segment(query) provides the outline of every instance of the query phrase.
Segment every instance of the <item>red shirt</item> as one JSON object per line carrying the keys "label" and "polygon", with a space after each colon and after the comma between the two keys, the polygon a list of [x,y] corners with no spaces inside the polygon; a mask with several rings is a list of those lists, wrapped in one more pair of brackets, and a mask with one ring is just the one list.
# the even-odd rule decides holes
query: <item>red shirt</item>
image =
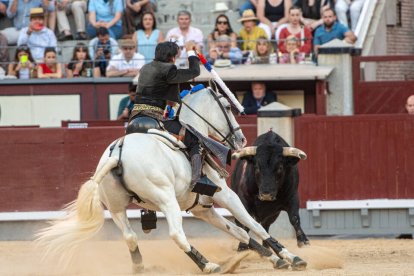
{"label": "red shirt", "polygon": [[[300,47],[299,48],[300,52],[302,52],[308,54],[311,52],[312,48],[312,35],[311,31],[308,27],[304,26],[301,31],[296,34],[295,37],[299,39],[300,43]],[[287,27],[286,27],[281,30],[279,35],[278,50],[283,53],[287,53],[285,45],[285,39],[291,35],[292,35],[289,31]]]}
{"label": "red shirt", "polygon": [[52,71],[52,69],[48,67],[45,63],[39,64],[40,68],[41,66],[43,70],[43,73],[54,73],[56,72]]}

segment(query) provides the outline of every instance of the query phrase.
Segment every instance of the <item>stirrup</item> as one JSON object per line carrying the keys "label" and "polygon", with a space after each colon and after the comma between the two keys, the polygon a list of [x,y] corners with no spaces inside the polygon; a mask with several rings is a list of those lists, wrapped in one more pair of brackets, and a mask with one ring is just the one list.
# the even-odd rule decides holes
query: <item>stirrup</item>
{"label": "stirrup", "polygon": [[215,192],[219,192],[222,189],[213,182],[206,176],[203,176],[195,182],[195,183],[192,187],[192,192],[202,194],[202,195],[213,196]]}

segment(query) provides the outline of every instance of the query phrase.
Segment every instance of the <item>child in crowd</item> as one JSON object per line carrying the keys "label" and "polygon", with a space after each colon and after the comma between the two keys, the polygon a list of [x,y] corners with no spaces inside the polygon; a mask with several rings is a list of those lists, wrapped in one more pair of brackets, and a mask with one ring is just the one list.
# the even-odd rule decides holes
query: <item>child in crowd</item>
{"label": "child in crowd", "polygon": [[261,35],[256,42],[256,46],[254,50],[250,52],[245,63],[248,64],[273,64],[277,63],[277,56],[274,52],[273,46],[272,46],[270,41],[265,37]]}
{"label": "child in crowd", "polygon": [[[80,77],[96,77],[97,74],[94,70],[94,64],[89,55],[87,46],[83,43],[77,43],[74,49],[71,61],[67,64],[66,73],[67,78]],[[100,67],[97,67],[98,72]]]}
{"label": "child in crowd", "polygon": [[305,53],[301,52],[300,51],[298,38],[294,35],[291,35],[286,38],[285,44],[286,46],[286,53],[283,53],[279,52],[279,63],[284,64],[288,63],[295,64],[300,63],[305,61]]}
{"label": "child in crowd", "polygon": [[44,55],[44,63],[39,64],[38,71],[38,78],[62,78],[62,69],[61,64],[57,62],[56,53],[56,52],[55,48],[51,47],[47,47],[45,50]]}
{"label": "child in crowd", "polygon": [[35,78],[36,76],[35,72],[36,74],[35,68],[36,70],[36,65],[31,54],[29,49],[27,45],[20,45],[16,50],[14,61],[8,65],[8,76],[14,76],[19,79],[24,79]]}

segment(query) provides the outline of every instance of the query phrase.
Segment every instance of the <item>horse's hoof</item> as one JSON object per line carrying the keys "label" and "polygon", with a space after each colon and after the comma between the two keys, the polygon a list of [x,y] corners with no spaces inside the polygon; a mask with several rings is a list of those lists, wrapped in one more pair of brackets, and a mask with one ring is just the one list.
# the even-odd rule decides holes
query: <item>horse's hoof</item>
{"label": "horse's hoof", "polygon": [[208,262],[202,271],[205,273],[212,274],[216,273],[220,273],[221,271],[221,267],[217,264],[209,262],[209,264]]}
{"label": "horse's hoof", "polygon": [[295,257],[294,258],[292,264],[292,270],[299,271],[305,270],[307,266],[307,262],[301,259],[301,258],[297,256]]}
{"label": "horse's hoof", "polygon": [[237,251],[240,251],[238,252],[249,250],[249,248],[248,244],[241,242],[240,241]]}
{"label": "horse's hoof", "polygon": [[284,269],[288,269],[290,265],[290,263],[282,259],[278,259],[275,265],[274,266],[275,269],[280,269],[280,270]]}
{"label": "horse's hoof", "polygon": [[144,272],[144,265],[142,264],[134,264],[133,267],[133,273],[140,273]]}

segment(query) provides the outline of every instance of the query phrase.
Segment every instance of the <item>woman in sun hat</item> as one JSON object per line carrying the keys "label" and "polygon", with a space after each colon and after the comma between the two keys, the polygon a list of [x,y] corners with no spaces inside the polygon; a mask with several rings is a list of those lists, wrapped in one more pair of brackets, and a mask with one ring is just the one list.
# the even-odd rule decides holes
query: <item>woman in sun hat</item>
{"label": "woman in sun hat", "polygon": [[258,19],[255,15],[253,11],[254,10],[249,9],[244,11],[242,16],[238,21],[242,23],[243,26],[240,31],[239,35],[243,41],[242,48],[243,51],[254,50],[256,47],[256,42],[259,38],[260,37],[264,37],[269,38],[265,31],[261,28],[257,26]]}

